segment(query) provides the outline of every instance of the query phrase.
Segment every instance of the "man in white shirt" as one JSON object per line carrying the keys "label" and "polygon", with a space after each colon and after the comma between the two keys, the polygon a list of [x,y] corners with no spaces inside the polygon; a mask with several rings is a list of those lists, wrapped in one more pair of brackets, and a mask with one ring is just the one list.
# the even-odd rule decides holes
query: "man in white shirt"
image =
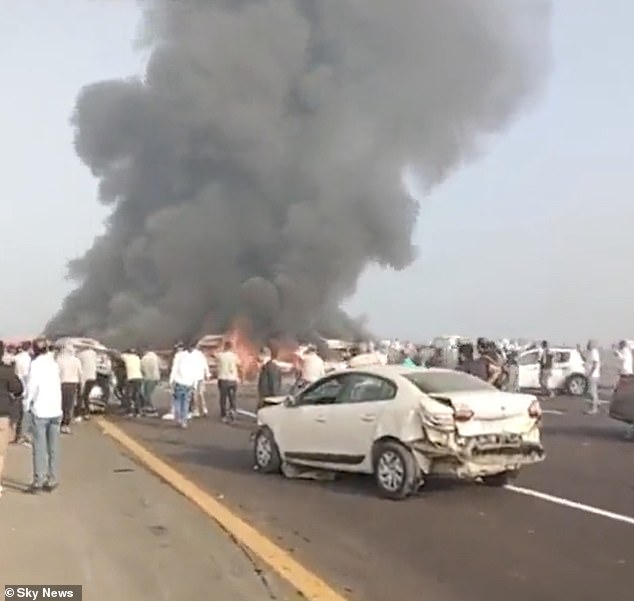
{"label": "man in white shirt", "polygon": [[30,414],[33,434],[33,481],[27,492],[34,494],[44,490],[51,491],[55,489],[59,483],[58,474],[59,452],[59,438],[62,415],[62,401],[61,382],[59,368],[49,348],[47,341],[39,340],[34,343],[34,358],[32,362],[27,385],[27,389],[23,402],[23,407],[25,414]]}
{"label": "man in white shirt", "polygon": [[599,399],[598,390],[601,367],[600,355],[598,350],[594,341],[589,341],[587,347],[587,351],[585,359],[586,369],[586,376],[588,380],[588,390],[591,401],[590,409],[586,413],[589,415],[596,415],[599,411]]}
{"label": "man in white shirt", "polygon": [[113,371],[112,361],[108,352],[99,352],[97,355],[96,385],[100,387],[102,394],[101,399],[105,408],[109,404],[111,395]]}
{"label": "man in white shirt", "polygon": [[197,380],[194,388],[193,397],[193,413],[194,417],[207,416],[208,412],[205,396],[206,381],[210,379],[210,371],[207,359],[205,355],[198,346],[191,351],[198,368],[197,375]]}
{"label": "man in white shirt", "polygon": [[26,386],[26,380],[28,376],[31,362],[31,356],[29,352],[30,346],[30,342],[25,342],[20,345],[18,353],[15,355],[14,364],[15,374],[19,377],[22,382],[23,386]]}
{"label": "man in white shirt", "polygon": [[174,392],[172,383],[170,378],[174,371],[174,367],[180,359],[180,355],[185,352],[185,348],[183,343],[179,342],[173,348],[174,353],[170,361],[170,374],[168,377],[168,383],[172,392],[172,403],[171,410],[167,413],[162,415],[162,419],[167,420],[171,420],[175,419],[176,409],[176,401],[173,392]]}
{"label": "man in white shirt", "polygon": [[61,432],[65,434],[71,434],[70,427],[81,386],[81,383],[83,378],[82,373],[81,361],[75,356],[73,348],[67,344],[62,350],[56,359],[60,374],[63,415],[61,425]]}
{"label": "man in white shirt", "polygon": [[96,351],[92,348],[88,347],[81,350],[77,355],[81,362],[83,379],[82,385],[82,389],[77,409],[77,420],[81,421],[82,418],[88,420],[90,416],[90,393],[96,384],[97,378],[97,369],[98,359]]}
{"label": "man in white shirt", "polygon": [[156,413],[152,398],[155,389],[161,379],[160,366],[160,361],[158,355],[152,350],[146,351],[141,359],[141,370],[143,377],[143,397],[146,410],[154,414]]}
{"label": "man in white shirt", "polygon": [[128,349],[120,356],[124,364],[126,373],[126,392],[124,400],[124,409],[128,416],[138,416],[142,408],[142,386],[143,378],[141,366],[141,360],[138,353],[135,349]]}
{"label": "man in white shirt", "polygon": [[189,415],[189,404],[198,376],[198,365],[195,358],[192,354],[192,345],[189,345],[185,348],[179,349],[175,355],[172,365],[169,379],[169,383],[172,390],[173,398],[173,415],[178,424],[183,428],[187,427]]}
{"label": "man in white shirt", "polygon": [[620,341],[617,348],[615,350],[615,354],[618,358],[620,362],[619,374],[625,376],[634,375],[634,370],[633,357],[631,349],[626,341]]}
{"label": "man in white shirt", "polygon": [[[22,383],[24,391],[25,389],[31,362],[31,341],[25,341],[20,346],[20,350],[13,358],[13,365],[15,373]],[[22,408],[22,403],[15,404],[15,414],[12,419],[14,427],[15,436],[14,441],[16,443],[30,444],[30,431],[29,416],[24,416]]]}
{"label": "man in white shirt", "polygon": [[326,372],[325,364],[322,358],[317,354],[316,349],[313,345],[309,345],[306,350],[301,359],[301,365],[300,378],[302,387],[312,383],[325,376]]}
{"label": "man in white shirt", "polygon": [[221,418],[224,423],[235,420],[236,412],[236,401],[237,389],[240,378],[240,361],[238,356],[233,350],[233,343],[230,341],[226,341],[223,347],[223,351],[218,354],[217,359],[218,382],[220,410]]}

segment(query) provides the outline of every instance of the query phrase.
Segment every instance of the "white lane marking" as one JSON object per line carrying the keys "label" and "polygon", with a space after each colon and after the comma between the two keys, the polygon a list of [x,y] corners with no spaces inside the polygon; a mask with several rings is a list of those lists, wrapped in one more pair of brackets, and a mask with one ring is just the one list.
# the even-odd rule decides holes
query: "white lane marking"
{"label": "white lane marking", "polygon": [[542,413],[547,414],[559,415],[563,415],[566,413],[565,412],[557,410],[551,409],[544,409],[543,408]]}
{"label": "white lane marking", "polygon": [[[530,496],[553,503],[611,519],[629,524],[634,526],[634,518],[587,505],[533,490],[512,485],[508,485],[504,487],[510,491],[528,496]],[[257,417],[255,413],[247,410],[237,409],[236,412],[241,415],[253,418]],[[563,415],[566,413],[556,410],[544,410],[543,413],[550,413],[558,415]]]}
{"label": "white lane marking", "polygon": [[529,489],[512,485],[506,485],[505,488],[510,491],[520,494],[533,497],[556,504],[607,518],[612,520],[622,522],[634,526],[634,517],[628,516],[605,510],[588,505]]}

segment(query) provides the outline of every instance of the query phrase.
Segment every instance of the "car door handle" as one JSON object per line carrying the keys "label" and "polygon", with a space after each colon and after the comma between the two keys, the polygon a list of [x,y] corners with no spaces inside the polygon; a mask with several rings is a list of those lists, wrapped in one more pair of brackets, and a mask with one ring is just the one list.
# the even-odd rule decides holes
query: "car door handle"
{"label": "car door handle", "polygon": [[325,423],[326,421],[326,417],[324,416],[317,416],[315,419],[315,421],[322,423]]}
{"label": "car door handle", "polygon": [[374,414],[366,414],[361,417],[362,421],[369,422],[375,421],[376,417],[376,415]]}

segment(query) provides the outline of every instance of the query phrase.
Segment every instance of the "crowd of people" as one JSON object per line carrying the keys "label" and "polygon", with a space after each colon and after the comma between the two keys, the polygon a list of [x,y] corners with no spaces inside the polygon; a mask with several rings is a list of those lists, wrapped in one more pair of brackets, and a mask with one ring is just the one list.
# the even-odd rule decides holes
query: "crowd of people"
{"label": "crowd of people", "polygon": [[10,443],[23,443],[32,447],[33,478],[27,492],[34,494],[44,491],[54,491],[59,483],[59,439],[64,413],[63,409],[61,368],[55,356],[55,348],[45,340],[37,340],[32,343],[28,342],[21,345],[11,359],[6,359],[4,344],[0,342],[0,354],[4,359],[0,368],[0,494],[7,448]]}
{"label": "crowd of people", "polygon": [[[120,410],[125,416],[157,415],[152,396],[162,377],[160,359],[155,351],[130,348],[120,354],[113,367],[111,360],[88,346],[77,351],[69,344],[59,349],[44,339],[6,348],[0,343],[0,486],[7,448],[11,444],[21,444],[33,448],[33,479],[28,491],[54,490],[59,482],[59,434],[72,434],[72,424],[90,419],[93,389],[98,388],[102,404],[106,405],[112,392],[121,400]],[[450,367],[469,373],[505,391],[519,392],[518,349],[510,345],[500,345],[481,337],[476,343],[464,342],[457,346],[454,360],[440,349],[430,352],[428,348],[396,341],[375,345],[371,342],[354,345],[342,359],[347,367],[393,364],[433,367],[437,366]],[[212,377],[206,355],[194,343],[176,345],[169,370],[168,381],[172,396],[172,409],[164,418],[173,419],[182,428],[186,428],[191,417],[207,416],[206,384]],[[227,424],[236,419],[236,396],[243,374],[240,358],[228,339],[216,357],[217,380],[220,418]],[[274,348],[265,347],[260,351],[257,390],[260,407],[266,397],[281,396],[284,373]],[[308,345],[294,366],[295,378],[294,390],[299,390],[323,377],[328,372],[328,365],[315,346]],[[585,362],[589,401],[588,414],[593,415],[599,412],[599,380],[601,376],[601,358],[596,344],[590,340],[584,352],[578,349]],[[555,354],[546,340],[539,345],[539,381],[544,396],[553,396],[555,392],[548,387]],[[627,342],[622,341],[613,349],[620,362],[620,375],[634,375],[632,350]]]}
{"label": "crowd of people", "polygon": [[[59,348],[43,338],[7,347],[0,341],[0,466],[0,497],[2,493],[2,476],[8,448],[11,444],[28,446],[32,449],[33,463],[33,477],[27,492],[32,494],[55,490],[59,483],[59,435],[71,435],[71,424],[90,419],[93,390],[97,387],[101,392],[101,402],[106,404],[111,388],[111,367],[109,358],[89,346],[78,350],[69,344]],[[124,373],[115,379],[115,386],[120,388],[121,408],[126,415],[156,415],[151,399],[153,391],[161,379],[159,358],[152,350],[142,354],[133,349],[129,349],[120,355]]]}

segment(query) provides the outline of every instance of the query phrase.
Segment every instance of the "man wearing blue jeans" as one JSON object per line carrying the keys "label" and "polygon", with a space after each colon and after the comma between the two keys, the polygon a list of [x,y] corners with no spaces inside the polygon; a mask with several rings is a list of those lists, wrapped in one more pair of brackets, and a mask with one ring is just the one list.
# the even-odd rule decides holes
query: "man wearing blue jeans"
{"label": "man wearing blue jeans", "polygon": [[174,420],[183,428],[187,427],[189,415],[189,405],[198,377],[198,367],[196,359],[192,352],[194,346],[190,344],[185,348],[178,351],[175,356],[172,365],[169,381],[173,396],[173,404]]}
{"label": "man wearing blue jeans", "polygon": [[27,492],[35,494],[43,490],[51,492],[58,487],[59,440],[62,415],[61,379],[58,366],[53,356],[50,346],[46,341],[39,340],[34,343],[34,358],[31,365],[23,407],[25,416],[30,414],[33,440],[33,480]]}

